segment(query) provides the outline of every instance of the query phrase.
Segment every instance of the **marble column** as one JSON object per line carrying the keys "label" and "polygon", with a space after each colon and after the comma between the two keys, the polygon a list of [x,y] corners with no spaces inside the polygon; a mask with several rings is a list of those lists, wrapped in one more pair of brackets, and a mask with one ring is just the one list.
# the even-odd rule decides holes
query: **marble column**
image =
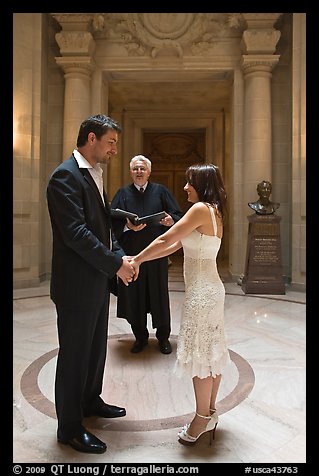
{"label": "marble column", "polygon": [[281,33],[272,26],[281,14],[268,14],[265,19],[265,14],[249,14],[243,14],[248,28],[244,31],[242,41],[244,53],[242,57],[242,67],[244,74],[245,89],[244,112],[244,201],[247,202],[256,199],[256,186],[262,180],[272,180],[272,143],[271,94],[271,81],[273,68],[277,65],[280,56],[274,54]]}
{"label": "marble column", "polygon": [[60,48],[61,57],[56,57],[56,62],[63,70],[65,74],[64,124],[63,125],[63,154],[64,160],[68,158],[75,146],[79,127],[82,121],[91,114],[91,74],[95,67],[94,61],[92,57],[95,47],[95,42],[89,29],[92,21],[92,15],[67,14],[69,15],[58,14],[53,15],[62,27],[62,31],[56,34],[56,40]]}
{"label": "marble column", "polygon": [[83,120],[91,114],[91,89],[90,84],[91,78],[92,64],[90,58],[73,59],[65,58],[57,58],[56,61],[63,69],[65,73],[64,121],[63,126],[63,159],[68,158],[75,146],[79,127]]}

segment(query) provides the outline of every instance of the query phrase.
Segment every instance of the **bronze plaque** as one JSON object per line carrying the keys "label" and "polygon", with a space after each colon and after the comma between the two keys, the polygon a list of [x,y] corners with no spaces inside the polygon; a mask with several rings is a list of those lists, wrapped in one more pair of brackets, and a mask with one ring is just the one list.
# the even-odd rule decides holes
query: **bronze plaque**
{"label": "bronze plaque", "polygon": [[248,217],[249,224],[247,245],[245,271],[244,277],[242,283],[242,288],[245,293],[258,294],[285,294],[285,287],[282,274],[281,253],[280,230],[280,223],[281,217],[274,214],[264,215],[253,214]]}

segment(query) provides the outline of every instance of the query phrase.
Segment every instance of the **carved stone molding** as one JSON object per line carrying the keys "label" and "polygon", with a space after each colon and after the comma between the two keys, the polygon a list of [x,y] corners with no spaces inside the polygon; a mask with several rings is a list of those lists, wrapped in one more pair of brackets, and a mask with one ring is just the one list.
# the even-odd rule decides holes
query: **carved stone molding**
{"label": "carved stone molding", "polygon": [[243,19],[246,23],[246,27],[249,29],[254,29],[273,28],[278,19],[281,17],[282,13],[243,13],[241,14]]}
{"label": "carved stone molding", "polygon": [[161,39],[169,39],[173,40],[183,35],[188,29],[194,20],[194,13],[141,13],[140,16],[141,21],[148,32],[155,37]]}
{"label": "carved stone molding", "polygon": [[109,42],[120,45],[126,49],[129,56],[150,56],[154,59],[158,56],[176,56],[180,58],[185,54],[196,56],[209,54],[221,40],[242,39],[243,50],[244,54],[269,54],[274,53],[280,37],[280,31],[275,29],[274,25],[282,14],[278,13],[83,13],[73,14],[55,13],[51,15],[58,21],[62,28],[61,32],[57,34],[57,41],[60,47],[62,55],[91,55],[94,49],[94,40],[105,39]]}
{"label": "carved stone molding", "polygon": [[91,24],[94,14],[90,13],[50,13],[57,21],[61,26],[63,30],[68,31],[86,31],[90,28]]}
{"label": "carved stone molding", "polygon": [[106,39],[112,42],[122,44],[130,56],[145,55],[155,58],[160,55],[164,56],[171,55],[182,57],[185,53],[195,55],[204,54],[208,49],[214,47],[219,38],[227,38],[240,37],[244,27],[244,22],[240,14],[232,13],[115,13],[102,13],[94,15],[93,22],[94,38],[99,39]]}

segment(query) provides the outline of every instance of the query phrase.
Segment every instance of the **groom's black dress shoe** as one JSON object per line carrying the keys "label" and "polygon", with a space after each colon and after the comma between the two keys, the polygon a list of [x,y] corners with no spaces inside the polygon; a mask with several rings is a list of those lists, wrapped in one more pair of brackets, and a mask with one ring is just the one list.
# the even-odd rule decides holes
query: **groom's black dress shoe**
{"label": "groom's black dress shoe", "polygon": [[57,439],[59,443],[62,443],[70,446],[74,449],[81,452],[90,453],[104,453],[107,448],[106,444],[91,433],[88,430],[84,429],[80,434],[72,438],[68,439],[64,437],[58,433]]}
{"label": "groom's black dress shoe", "polygon": [[84,411],[84,416],[87,417],[92,416],[96,416],[104,418],[113,418],[122,417],[126,415],[126,411],[125,408],[115,406],[104,403],[104,404],[95,409]]}

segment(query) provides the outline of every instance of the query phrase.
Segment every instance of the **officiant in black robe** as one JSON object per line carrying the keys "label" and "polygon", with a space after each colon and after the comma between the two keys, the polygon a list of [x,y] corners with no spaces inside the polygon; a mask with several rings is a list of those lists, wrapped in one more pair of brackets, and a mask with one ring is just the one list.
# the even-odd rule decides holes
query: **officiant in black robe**
{"label": "officiant in black robe", "polygon": [[[165,211],[166,215],[159,223],[134,225],[129,219],[120,219],[113,216],[112,221],[114,233],[120,245],[128,256],[134,256],[181,218],[183,214],[176,200],[169,190],[161,184],[149,182],[151,171],[151,161],[142,155],[137,155],[130,160],[130,171],[133,183],[118,190],[111,203],[111,209],[117,208],[134,213],[141,217]],[[168,259],[166,257],[147,262],[141,265],[138,279],[125,286],[120,280],[118,284],[117,317],[126,319],[130,324],[136,340],[131,350],[132,353],[137,353],[143,350],[148,343],[149,333],[147,327],[147,312],[152,315],[152,327],[156,329],[156,336],[159,342],[159,348],[162,353],[169,354],[172,350],[169,340],[171,329],[171,322],[168,287]]]}

